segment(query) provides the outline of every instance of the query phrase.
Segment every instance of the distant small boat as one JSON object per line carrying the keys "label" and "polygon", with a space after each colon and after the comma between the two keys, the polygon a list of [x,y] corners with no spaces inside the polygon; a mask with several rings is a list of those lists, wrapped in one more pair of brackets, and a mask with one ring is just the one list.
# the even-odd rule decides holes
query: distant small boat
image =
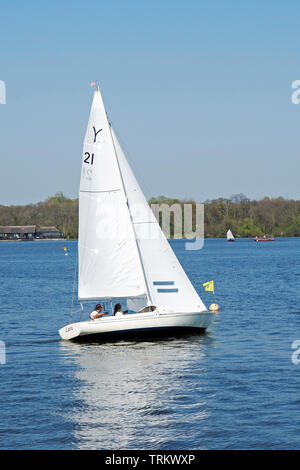
{"label": "distant small boat", "polygon": [[234,242],[235,240],[235,239],[230,229],[229,231],[228,229],[227,234],[227,241],[230,242]]}
{"label": "distant small boat", "polygon": [[255,237],[254,236],[253,241],[257,242],[266,241],[275,241],[275,238],[259,237]]}

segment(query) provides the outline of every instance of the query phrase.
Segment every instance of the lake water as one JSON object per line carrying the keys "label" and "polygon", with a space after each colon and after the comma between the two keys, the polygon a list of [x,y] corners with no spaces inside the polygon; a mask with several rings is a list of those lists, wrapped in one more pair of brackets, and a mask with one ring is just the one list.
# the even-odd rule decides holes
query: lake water
{"label": "lake water", "polygon": [[[300,314],[299,267],[300,239],[283,239],[268,243],[257,243],[244,239],[229,244],[224,240],[206,240],[203,250],[184,251],[184,240],[171,241],[173,248],[194,285],[207,305],[214,300],[220,304],[221,310],[215,323],[207,333],[170,339],[78,344],[61,341],[56,331],[69,321],[74,287],[74,274],[77,257],[77,242],[12,242],[0,243],[1,302],[0,307],[1,329],[0,340],[5,343],[6,363],[0,365],[0,449],[300,449],[300,366],[292,362],[292,343],[300,338]],[[215,294],[204,292],[203,283],[213,279],[215,283]],[[63,246],[67,247],[68,256],[64,255]],[[2,342],[2,363],[4,354]]]}

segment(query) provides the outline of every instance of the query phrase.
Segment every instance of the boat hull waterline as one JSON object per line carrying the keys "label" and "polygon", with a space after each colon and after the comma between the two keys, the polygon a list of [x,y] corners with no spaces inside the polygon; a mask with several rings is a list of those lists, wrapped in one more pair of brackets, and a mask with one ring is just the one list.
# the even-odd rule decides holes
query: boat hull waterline
{"label": "boat hull waterline", "polygon": [[59,333],[62,339],[67,340],[71,340],[80,337],[95,335],[112,335],[116,333],[120,334],[137,331],[145,332],[149,333],[161,330],[170,330],[185,332],[183,331],[197,330],[201,331],[205,330],[211,325],[215,318],[216,314],[208,311],[197,312],[171,313],[158,314],[154,312],[147,313],[129,314],[122,317],[103,317],[97,320],[72,323],[60,329]]}

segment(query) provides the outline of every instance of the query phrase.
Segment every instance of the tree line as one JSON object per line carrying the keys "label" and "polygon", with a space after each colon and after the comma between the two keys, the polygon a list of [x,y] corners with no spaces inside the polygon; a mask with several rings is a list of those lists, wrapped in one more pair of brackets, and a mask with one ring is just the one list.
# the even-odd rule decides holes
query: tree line
{"label": "tree line", "polygon": [[4,226],[11,225],[17,226],[24,225],[54,226],[64,233],[67,238],[74,239],[78,237],[78,199],[70,199],[64,196],[64,194],[60,192],[42,202],[24,205],[0,206],[0,225]]}
{"label": "tree line", "polygon": [[[260,200],[251,200],[243,194],[237,194],[227,198],[219,198],[212,200],[208,200],[204,202],[204,234],[206,238],[219,238],[226,237],[227,230],[230,229],[235,237],[250,237],[267,235],[276,237],[283,236],[300,236],[300,200],[289,200],[282,197],[273,198],[265,197]],[[197,204],[192,200],[188,200],[181,201],[177,199],[171,199],[160,196],[157,198],[150,198],[149,204],[159,204],[166,203],[170,205],[175,204]]]}
{"label": "tree line", "polygon": [[[266,235],[271,236],[300,236],[300,200],[289,200],[282,197],[274,198],[265,197],[260,200],[251,200],[241,193],[228,198],[221,198],[204,201],[204,231],[205,237],[219,238],[225,236],[229,228],[236,237],[249,237]],[[0,225],[25,225],[56,226],[59,230],[64,232],[67,238],[74,239],[78,238],[78,199],[69,199],[62,193],[58,193],[42,202],[26,205],[0,206]],[[149,199],[149,204],[166,204],[170,206],[174,204],[180,204],[184,215],[183,204],[191,204],[194,208],[197,202],[189,199],[183,200],[160,196]],[[171,212],[171,237],[173,233],[172,226],[174,219]],[[194,228],[197,220],[193,220]],[[193,210],[194,216],[197,211]]]}

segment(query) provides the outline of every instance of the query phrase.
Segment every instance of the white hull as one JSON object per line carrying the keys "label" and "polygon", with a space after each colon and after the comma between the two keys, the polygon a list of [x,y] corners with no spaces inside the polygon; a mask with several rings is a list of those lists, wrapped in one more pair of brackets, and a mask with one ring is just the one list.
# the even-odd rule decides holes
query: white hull
{"label": "white hull", "polygon": [[215,317],[215,313],[204,311],[205,312],[175,313],[166,313],[160,314],[153,312],[148,313],[128,314],[121,317],[103,317],[97,320],[74,323],[67,325],[58,331],[62,339],[69,340],[80,337],[92,335],[112,335],[116,333],[120,335],[132,332],[141,332],[154,333],[160,330],[176,330],[180,329],[182,333],[186,330],[204,330],[211,325]]}

